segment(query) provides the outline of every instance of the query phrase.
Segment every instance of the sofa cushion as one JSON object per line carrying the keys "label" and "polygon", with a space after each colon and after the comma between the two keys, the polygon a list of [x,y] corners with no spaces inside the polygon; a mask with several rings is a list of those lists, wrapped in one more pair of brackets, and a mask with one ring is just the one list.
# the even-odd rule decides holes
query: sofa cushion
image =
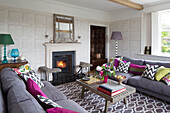
{"label": "sofa cushion", "polygon": [[27,73],[22,73],[21,75],[26,82],[27,82],[28,78],[31,78],[40,88],[44,87],[44,85],[42,81],[37,77],[35,72],[32,70],[31,70]]}
{"label": "sofa cushion", "polygon": [[2,84],[2,89],[3,87],[4,94],[6,94],[10,88],[14,85],[19,85],[23,88],[26,89],[26,87],[22,79],[18,77],[18,76],[14,71],[13,72],[11,68],[4,68],[1,72],[0,76]]}
{"label": "sofa cushion", "polygon": [[[124,81],[123,82],[123,83],[127,83],[128,79],[133,76],[135,75],[131,73],[124,73],[116,71],[116,73],[115,71],[116,75],[121,75],[126,76],[126,80]],[[113,76],[109,76],[109,80],[110,79],[117,81],[116,80]]]}
{"label": "sofa cushion", "polygon": [[40,95],[46,97],[47,97],[41,90],[37,84],[31,79],[29,78],[27,81],[27,89],[30,94],[35,98],[38,96],[36,95]]}
{"label": "sofa cushion", "polygon": [[160,66],[162,67],[159,67],[156,73],[155,78],[158,82],[159,81],[166,75],[170,72],[170,68],[164,68],[164,66]]}
{"label": "sofa cushion", "polygon": [[20,85],[18,83],[17,85],[13,85],[9,90],[7,96],[8,100],[7,98],[8,112],[11,113],[45,113],[44,109],[43,109],[34,97],[25,89]]}
{"label": "sofa cushion", "polygon": [[146,66],[139,65],[133,64],[131,62],[129,69],[129,73],[137,74],[138,75],[142,75],[144,71]]}
{"label": "sofa cushion", "polygon": [[144,78],[140,76],[134,76],[128,79],[128,84],[133,86],[136,87],[134,86],[138,87],[142,87],[141,88],[149,90],[154,92],[157,93],[164,95],[165,95],[169,96],[170,92],[170,90],[167,89],[170,89],[170,86],[169,86],[164,83],[159,81],[155,81]]}
{"label": "sofa cushion", "polygon": [[44,85],[44,87],[40,89],[46,94],[46,95],[48,98],[54,101],[60,100],[64,100],[67,99],[65,95],[62,93],[55,87],[50,83],[46,81],[43,81]]}
{"label": "sofa cushion", "polygon": [[13,72],[14,70],[16,74],[27,73],[31,70],[31,67],[29,63],[28,63],[24,65],[22,65],[18,68],[12,68]]}
{"label": "sofa cushion", "polygon": [[123,61],[131,62],[132,63],[138,65],[144,65],[144,60],[140,59],[129,58],[124,56],[123,57]]}
{"label": "sofa cushion", "polygon": [[43,96],[37,95],[37,99],[40,104],[45,110],[51,108],[58,107],[63,108],[55,102],[50,99],[47,98]]}
{"label": "sofa cushion", "polygon": [[62,100],[58,101],[54,101],[64,108],[67,109],[81,113],[88,113],[86,110],[76,103],[74,101],[70,100]]}
{"label": "sofa cushion", "polygon": [[124,73],[128,73],[129,65],[130,67],[130,62],[124,63],[126,62],[120,61],[119,64],[118,68],[117,66],[117,71],[124,72]]}
{"label": "sofa cushion", "polygon": [[144,63],[144,65],[148,64],[151,65],[155,65],[164,66],[168,68],[170,68],[170,62],[161,61],[157,61],[145,60]]}
{"label": "sofa cushion", "polygon": [[170,73],[169,73],[161,79],[164,81],[167,85],[170,85]]}
{"label": "sofa cushion", "polygon": [[142,76],[147,78],[153,80],[155,79],[155,75],[158,68],[158,65],[152,65],[152,66],[148,64],[147,63],[144,71],[142,75]]}

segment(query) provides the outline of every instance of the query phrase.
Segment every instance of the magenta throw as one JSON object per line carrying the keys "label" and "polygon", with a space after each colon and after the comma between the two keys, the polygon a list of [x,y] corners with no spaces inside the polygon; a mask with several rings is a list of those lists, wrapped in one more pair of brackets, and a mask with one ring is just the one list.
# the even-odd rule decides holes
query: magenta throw
{"label": "magenta throw", "polygon": [[71,110],[70,110],[58,107],[53,108],[47,109],[47,113],[79,113]]}

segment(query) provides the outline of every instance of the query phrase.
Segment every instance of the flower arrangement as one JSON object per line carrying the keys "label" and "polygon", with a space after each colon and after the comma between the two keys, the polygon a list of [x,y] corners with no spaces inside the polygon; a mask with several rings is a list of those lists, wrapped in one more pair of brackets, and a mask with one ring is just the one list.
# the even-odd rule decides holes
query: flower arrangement
{"label": "flower arrangement", "polygon": [[96,69],[96,73],[101,76],[103,77],[106,76],[115,76],[116,75],[114,70],[112,66],[108,66],[105,64],[101,65],[103,66],[97,66]]}

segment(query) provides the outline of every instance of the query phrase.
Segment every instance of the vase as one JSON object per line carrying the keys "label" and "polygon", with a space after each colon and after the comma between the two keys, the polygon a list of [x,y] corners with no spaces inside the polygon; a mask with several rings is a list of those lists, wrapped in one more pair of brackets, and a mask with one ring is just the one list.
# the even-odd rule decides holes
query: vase
{"label": "vase", "polygon": [[19,56],[19,52],[18,49],[12,49],[11,54],[12,57],[14,57],[14,62],[16,62],[16,59],[15,58]]}
{"label": "vase", "polygon": [[104,78],[103,83],[107,83],[108,77],[109,76],[104,76]]}

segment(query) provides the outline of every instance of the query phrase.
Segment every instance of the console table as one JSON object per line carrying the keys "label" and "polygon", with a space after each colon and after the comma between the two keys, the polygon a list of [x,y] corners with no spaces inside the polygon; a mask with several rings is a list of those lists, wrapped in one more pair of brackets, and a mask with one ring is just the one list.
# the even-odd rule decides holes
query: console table
{"label": "console table", "polygon": [[4,63],[4,65],[1,60],[0,63],[0,72],[3,68],[8,67],[13,68],[17,68],[21,66],[22,65],[27,64],[29,62],[26,60],[18,60],[14,62],[13,60],[9,60],[8,63]]}

